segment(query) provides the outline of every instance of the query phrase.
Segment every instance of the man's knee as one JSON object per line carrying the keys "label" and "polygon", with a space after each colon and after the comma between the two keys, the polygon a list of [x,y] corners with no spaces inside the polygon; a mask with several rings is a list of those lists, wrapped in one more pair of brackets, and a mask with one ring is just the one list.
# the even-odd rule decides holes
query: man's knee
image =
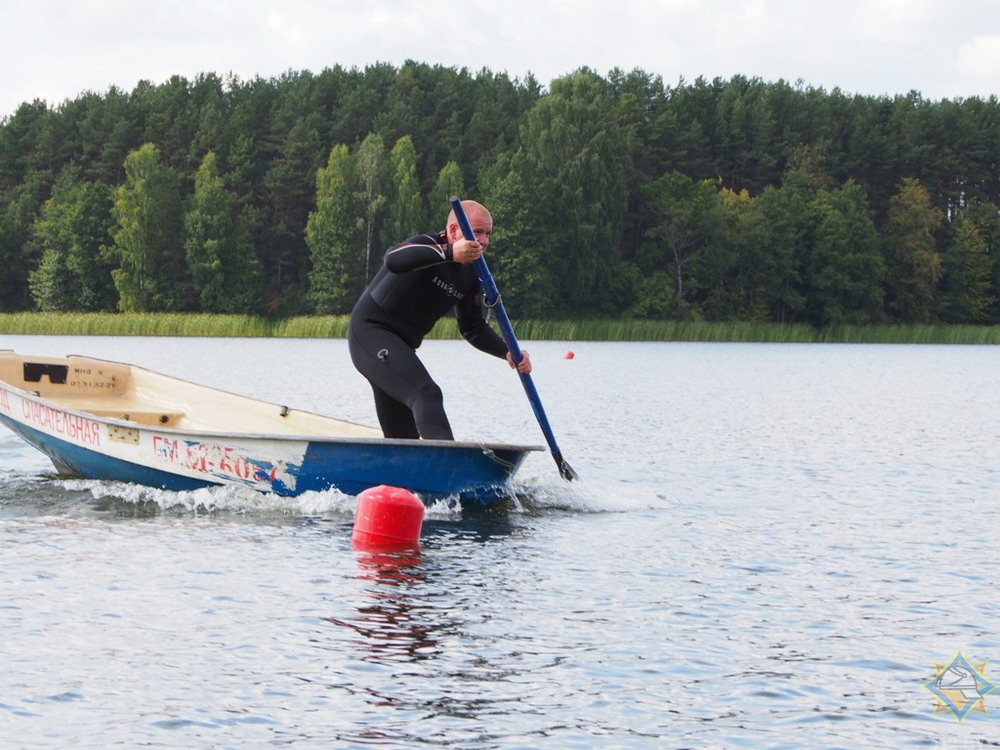
{"label": "man's knee", "polygon": [[427,406],[438,406],[443,408],[443,393],[440,387],[434,382],[429,382],[421,385],[415,392],[414,398],[417,403],[421,403]]}
{"label": "man's knee", "polygon": [[421,386],[417,391],[411,406],[420,435],[425,439],[436,439],[449,440],[453,439],[453,434],[443,406],[443,394],[439,386],[433,383],[428,383]]}

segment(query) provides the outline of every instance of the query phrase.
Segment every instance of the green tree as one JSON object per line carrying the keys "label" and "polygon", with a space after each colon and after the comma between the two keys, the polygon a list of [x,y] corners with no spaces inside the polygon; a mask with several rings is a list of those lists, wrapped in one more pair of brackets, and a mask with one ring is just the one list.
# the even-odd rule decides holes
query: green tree
{"label": "green tree", "polygon": [[[609,279],[616,273],[627,204],[625,186],[629,133],[620,126],[610,86],[586,68],[574,74],[553,81],[550,93],[528,113],[520,135],[520,145],[510,161],[510,169],[518,173],[517,181],[507,181],[504,200],[520,202],[509,207],[518,215],[530,210],[538,219],[531,222],[547,236],[545,242],[503,247],[502,263],[513,263],[515,253],[542,252],[529,264],[538,269],[548,268],[548,276],[557,281],[557,297],[549,302],[562,312],[586,310],[604,314],[618,309],[622,302],[608,296]],[[545,284],[536,291],[546,294]],[[527,232],[518,230],[522,239]]]}
{"label": "green tree", "polygon": [[30,272],[39,264],[41,253],[32,235],[32,227],[49,192],[51,177],[47,171],[29,171],[22,181],[0,195],[0,280],[4,281],[0,293],[0,309],[15,311],[31,309],[32,302],[28,280]]}
{"label": "green tree", "polygon": [[763,292],[766,284],[756,246],[751,240],[750,221],[756,206],[756,199],[745,189],[737,192],[724,187],[717,196],[721,204],[723,226],[717,256],[704,264],[704,278],[708,287],[708,294],[701,306],[708,320],[757,320],[766,319],[765,296]]}
{"label": "green tree", "polygon": [[916,178],[906,178],[890,202],[886,229],[887,291],[887,306],[898,321],[909,323],[930,323],[933,314],[935,293],[941,277],[941,258],[937,250],[936,233],[943,223],[943,213],[932,205],[930,194]]}
{"label": "green tree", "polygon": [[388,166],[383,138],[376,134],[369,134],[360,145],[355,155],[355,167],[357,202],[360,211],[357,221],[362,233],[365,262],[365,274],[367,280],[376,272],[381,255],[377,240],[382,235],[379,231],[387,202],[387,176]]}
{"label": "green tree", "polygon": [[981,324],[987,321],[990,307],[996,301],[991,291],[991,280],[993,273],[993,261],[987,251],[987,244],[975,223],[963,216],[955,222],[951,230],[951,239],[945,250],[942,260],[943,279],[940,300],[940,317],[944,322]]}
{"label": "green tree", "polygon": [[791,185],[784,185],[779,187],[767,187],[751,204],[744,223],[745,241],[739,264],[745,271],[747,285],[753,308],[762,311],[762,319],[785,323],[795,322],[804,314],[806,302],[802,289],[802,259],[800,251],[806,241],[807,194]]}
{"label": "green tree", "polygon": [[389,178],[387,185],[389,192],[386,208],[386,217],[381,245],[387,247],[422,231],[426,231],[427,220],[417,173],[417,156],[412,139],[407,135],[397,141],[389,155]]}
{"label": "green tree", "polygon": [[366,283],[365,258],[362,237],[357,221],[356,164],[346,145],[332,147],[326,167],[319,169],[316,178],[316,209],[310,213],[305,230],[306,241],[310,251],[311,264],[308,299],[313,310],[320,314],[343,314],[349,312]]}
{"label": "green tree", "polygon": [[988,291],[989,297],[992,301],[987,310],[984,322],[994,324],[1000,321],[1000,263],[996,260],[1000,252],[1000,209],[997,204],[987,203],[976,203],[965,209],[961,215],[961,219],[971,222],[984,245],[984,249],[991,263],[991,276]]}
{"label": "green tree", "polygon": [[270,123],[277,132],[265,134],[269,141],[276,140],[281,146],[267,158],[268,167],[262,179],[259,202],[255,204],[260,211],[262,225],[259,245],[266,276],[271,286],[270,291],[278,309],[285,313],[296,311],[307,281],[309,249],[304,240],[304,230],[309,212],[314,206],[316,169],[321,165],[323,151],[319,130],[322,124],[318,113],[313,112],[298,117],[291,127],[282,131],[277,124]]}
{"label": "green tree", "polygon": [[184,216],[185,234],[184,244],[187,261],[201,312],[224,312],[227,302],[226,278],[232,272],[230,243],[232,238],[231,204],[218,171],[216,154],[209,150],[195,176],[194,191]]}
{"label": "green tree", "polygon": [[752,203],[745,222],[746,236],[745,255],[739,262],[752,279],[757,305],[769,311],[769,319],[784,323],[799,321],[808,315],[807,259],[815,241],[811,204],[824,191],[832,189],[835,185],[827,170],[823,149],[800,146],[791,150],[780,186],[768,186]]}
{"label": "green tree", "polygon": [[[701,283],[697,274],[697,266],[702,257],[711,253],[723,239],[725,218],[722,204],[718,197],[716,183],[710,180],[693,180],[674,170],[648,185],[646,190],[653,219],[647,234],[648,240],[642,247],[639,262],[640,272],[647,273],[669,270],[674,288],[675,315],[679,320],[697,314],[696,299]],[[693,273],[688,269],[692,266],[696,267]]]}
{"label": "green tree", "polygon": [[112,274],[119,297],[118,307],[124,312],[153,312],[183,310],[183,290],[187,279],[181,229],[183,220],[179,185],[175,171],[161,162],[159,151],[155,145],[148,143],[129,154],[125,162],[126,182],[115,191],[113,213],[118,225],[114,235],[115,253],[119,264]]}
{"label": "green tree", "polygon": [[205,156],[195,178],[195,189],[184,217],[186,258],[201,311],[216,313],[258,313],[262,300],[261,267],[253,249],[249,234],[239,220],[237,197],[226,189],[223,177],[219,174],[216,155],[211,150]]}
{"label": "green tree", "polygon": [[[546,217],[537,209],[537,185],[523,169],[512,169],[510,157],[501,157],[479,177],[485,196],[484,202],[495,220],[489,251],[490,268],[502,292],[506,309],[511,315],[533,318],[544,318],[556,315],[560,310],[560,290],[556,267],[551,258],[557,251],[555,234],[545,231]],[[447,178],[443,171],[438,184],[444,183]],[[461,191],[454,191],[459,195],[465,197]]]}
{"label": "green tree", "polygon": [[33,234],[42,252],[41,261],[28,280],[37,308],[44,311],[102,311],[115,309],[117,295],[111,277],[112,265],[109,249],[112,241],[111,188],[99,182],[78,182],[76,170],[66,169],[59,178],[33,227]]}
{"label": "green tree", "polygon": [[[443,224],[450,209],[449,199],[456,195],[465,199],[465,189],[461,169],[455,161],[450,161],[441,168],[437,175],[432,189],[430,193],[431,220],[435,227],[444,228]],[[492,211],[492,207],[486,207]]]}
{"label": "green tree", "polygon": [[842,324],[863,324],[877,322],[881,315],[883,298],[882,285],[885,274],[885,266],[880,250],[880,244],[864,191],[857,183],[850,181],[834,190],[821,192],[810,205],[811,244],[808,248],[805,277],[811,322],[818,326]]}
{"label": "green tree", "polygon": [[46,225],[60,220],[56,215],[57,208],[47,210],[43,207],[43,216],[35,222],[36,236],[44,247],[39,265],[36,269],[30,272],[28,280],[31,293],[38,310],[45,312],[61,312],[73,309],[73,295],[72,280],[66,264],[67,251],[65,246],[66,238],[58,236],[56,228]]}

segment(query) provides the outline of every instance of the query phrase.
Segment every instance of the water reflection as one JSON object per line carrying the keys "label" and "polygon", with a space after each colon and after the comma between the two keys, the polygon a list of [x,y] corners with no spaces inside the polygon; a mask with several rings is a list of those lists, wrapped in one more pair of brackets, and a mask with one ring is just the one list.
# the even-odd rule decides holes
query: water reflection
{"label": "water reflection", "polygon": [[363,583],[363,600],[349,618],[332,616],[325,618],[330,623],[351,630],[357,636],[350,641],[361,648],[361,659],[370,662],[419,662],[438,655],[440,639],[461,630],[461,613],[452,610],[442,611],[434,604],[450,586],[444,582],[476,576],[471,572],[452,567],[446,561],[455,546],[466,549],[470,544],[485,543],[511,535],[517,528],[507,514],[477,513],[446,521],[432,520],[423,523],[422,537],[431,549],[427,554],[417,545],[406,547],[369,547],[355,542],[355,553],[358,572],[354,579]]}
{"label": "water reflection", "polygon": [[326,618],[330,623],[353,630],[360,637],[353,642],[364,649],[363,660],[380,662],[415,661],[428,658],[436,652],[437,641],[433,636],[434,627],[424,616],[412,589],[425,581],[421,552],[418,547],[391,550],[357,549],[358,579],[367,583],[366,592],[368,601],[357,608],[357,615],[348,620],[331,617]]}

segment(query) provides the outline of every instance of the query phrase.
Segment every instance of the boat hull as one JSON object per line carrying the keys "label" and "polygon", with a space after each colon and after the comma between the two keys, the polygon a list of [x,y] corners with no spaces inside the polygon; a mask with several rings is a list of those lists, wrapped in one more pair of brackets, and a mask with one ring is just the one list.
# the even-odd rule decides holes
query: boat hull
{"label": "boat hull", "polygon": [[0,423],[48,456],[60,473],[91,479],[128,482],[175,491],[230,484],[289,497],[334,489],[353,496],[376,485],[402,486],[429,503],[442,499],[458,500],[464,507],[486,507],[511,495],[510,481],[528,453],[539,447],[448,441],[394,440],[369,437],[329,437],[320,435],[236,434],[219,431],[178,429],[141,424],[68,407],[0,380]]}

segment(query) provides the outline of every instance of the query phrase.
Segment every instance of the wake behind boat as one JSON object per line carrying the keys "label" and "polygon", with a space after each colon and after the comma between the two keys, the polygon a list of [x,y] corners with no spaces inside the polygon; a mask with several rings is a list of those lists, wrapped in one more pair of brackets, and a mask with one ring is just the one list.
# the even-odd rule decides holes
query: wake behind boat
{"label": "wake behind boat", "polygon": [[543,450],[540,446],[450,441],[384,439],[379,429],[203,386],[133,365],[76,355],[64,357],[33,357],[0,350],[0,422],[48,456],[61,474],[96,479],[128,482],[177,491],[231,483],[286,496],[331,489],[354,495],[379,484],[399,486],[417,494],[426,502],[455,497],[466,507],[486,507],[510,495],[510,481],[529,452]]}

